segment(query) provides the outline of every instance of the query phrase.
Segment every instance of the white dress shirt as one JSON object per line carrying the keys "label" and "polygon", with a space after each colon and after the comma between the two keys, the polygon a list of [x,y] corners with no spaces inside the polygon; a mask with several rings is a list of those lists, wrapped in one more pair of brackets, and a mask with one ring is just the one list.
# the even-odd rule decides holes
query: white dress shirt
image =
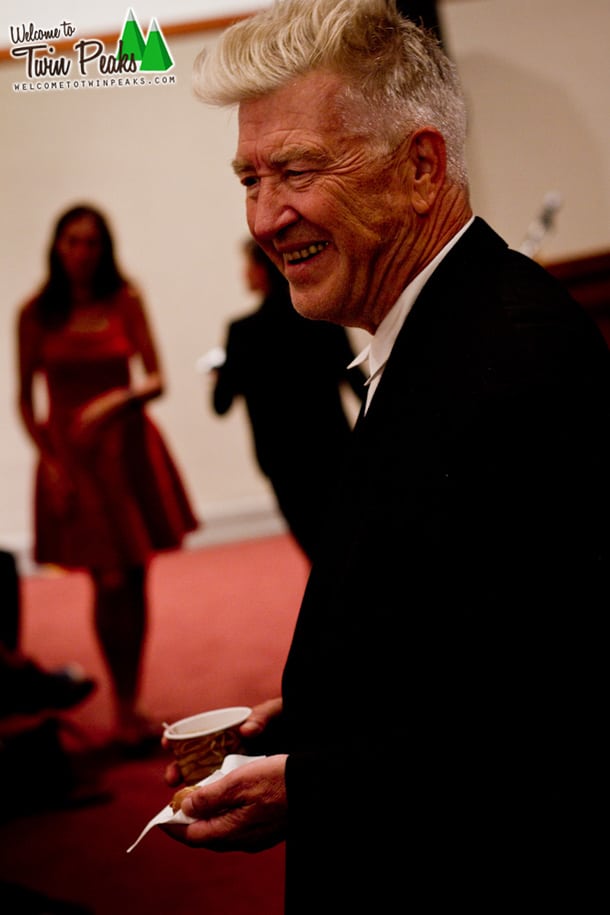
{"label": "white dress shirt", "polygon": [[474,221],[474,215],[450,240],[424,269],[408,284],[377,329],[371,341],[356,357],[350,364],[349,368],[357,366],[368,360],[368,377],[365,383],[367,394],[364,410],[366,414],[396,339],[419,293],[440,262]]}

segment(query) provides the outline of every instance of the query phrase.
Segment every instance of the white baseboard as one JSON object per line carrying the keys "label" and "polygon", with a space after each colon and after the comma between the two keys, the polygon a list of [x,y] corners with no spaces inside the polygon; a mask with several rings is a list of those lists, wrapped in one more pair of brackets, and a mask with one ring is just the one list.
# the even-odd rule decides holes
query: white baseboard
{"label": "white baseboard", "polygon": [[[197,514],[204,520],[201,529],[188,535],[185,541],[185,549],[196,549],[221,544],[278,535],[286,532],[287,528],[285,521],[275,506],[264,500],[256,499],[221,504],[217,503],[207,505]],[[43,570],[33,562],[31,536],[22,533],[14,535],[4,535],[0,548],[12,552],[15,557],[20,575],[25,576],[40,574]]]}
{"label": "white baseboard", "polygon": [[204,523],[202,528],[187,536],[186,548],[198,548],[218,544],[278,535],[287,531],[286,522],[276,508],[265,503],[249,501],[227,505],[211,505],[200,513]]}

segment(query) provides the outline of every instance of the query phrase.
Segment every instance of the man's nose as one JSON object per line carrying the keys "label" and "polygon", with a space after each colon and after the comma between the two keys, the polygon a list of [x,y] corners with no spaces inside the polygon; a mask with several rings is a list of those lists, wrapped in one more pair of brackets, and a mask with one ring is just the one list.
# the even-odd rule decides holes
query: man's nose
{"label": "man's nose", "polygon": [[298,214],[291,202],[289,193],[280,182],[262,179],[255,199],[250,202],[248,216],[248,221],[254,236],[263,240],[270,240],[280,231],[298,220]]}

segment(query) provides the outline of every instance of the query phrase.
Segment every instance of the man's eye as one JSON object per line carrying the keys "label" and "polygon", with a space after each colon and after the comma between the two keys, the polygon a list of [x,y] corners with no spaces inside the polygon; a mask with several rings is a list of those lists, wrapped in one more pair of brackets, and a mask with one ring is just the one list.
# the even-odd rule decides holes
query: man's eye
{"label": "man's eye", "polygon": [[246,175],[241,178],[241,183],[243,187],[247,188],[251,188],[255,186],[258,182],[258,178],[254,175]]}
{"label": "man's eye", "polygon": [[310,169],[287,169],[284,173],[284,179],[299,187],[308,184],[313,178],[315,173]]}

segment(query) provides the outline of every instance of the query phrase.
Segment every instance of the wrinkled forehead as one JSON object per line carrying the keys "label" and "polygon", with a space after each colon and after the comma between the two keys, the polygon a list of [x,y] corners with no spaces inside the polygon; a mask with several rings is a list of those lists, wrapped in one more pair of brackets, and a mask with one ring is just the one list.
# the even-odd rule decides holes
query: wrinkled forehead
{"label": "wrinkled forehead", "polygon": [[298,77],[266,95],[244,101],[239,105],[238,126],[238,144],[234,167],[237,172],[245,165],[251,165],[271,159],[280,163],[283,156],[293,158],[295,150],[301,149],[314,156],[324,154],[354,135],[359,115],[347,97],[345,84],[337,74],[318,71]]}

